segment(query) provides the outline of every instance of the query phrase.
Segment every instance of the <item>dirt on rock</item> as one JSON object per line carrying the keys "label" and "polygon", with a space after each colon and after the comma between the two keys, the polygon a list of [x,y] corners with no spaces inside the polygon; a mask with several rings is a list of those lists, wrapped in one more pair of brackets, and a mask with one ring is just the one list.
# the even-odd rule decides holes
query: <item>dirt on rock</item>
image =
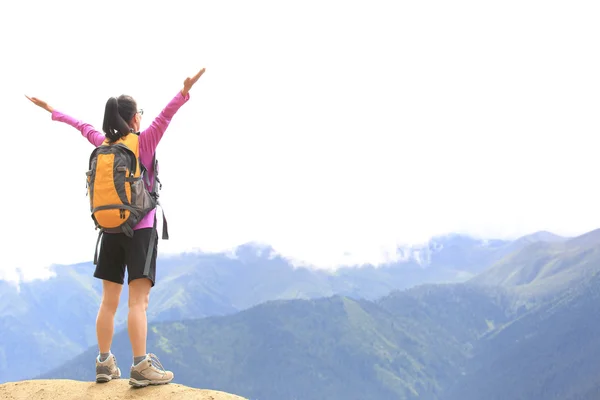
{"label": "dirt on rock", "polygon": [[173,383],[165,385],[151,386],[136,389],[130,386],[127,379],[114,380],[106,383],[100,383],[58,379],[56,380],[32,380],[0,384],[0,399],[5,400],[108,400],[135,399],[181,399],[204,400],[248,400],[242,397],[214,390],[196,389]]}

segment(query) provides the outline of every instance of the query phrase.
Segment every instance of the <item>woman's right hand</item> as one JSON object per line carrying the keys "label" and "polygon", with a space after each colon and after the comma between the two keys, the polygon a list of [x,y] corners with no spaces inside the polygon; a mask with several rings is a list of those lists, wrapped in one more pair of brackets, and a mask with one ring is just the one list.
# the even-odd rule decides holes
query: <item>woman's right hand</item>
{"label": "woman's right hand", "polygon": [[28,99],[36,105],[42,108],[51,113],[53,112],[53,108],[46,103],[46,102],[35,97],[30,97],[26,95],[25,95]]}

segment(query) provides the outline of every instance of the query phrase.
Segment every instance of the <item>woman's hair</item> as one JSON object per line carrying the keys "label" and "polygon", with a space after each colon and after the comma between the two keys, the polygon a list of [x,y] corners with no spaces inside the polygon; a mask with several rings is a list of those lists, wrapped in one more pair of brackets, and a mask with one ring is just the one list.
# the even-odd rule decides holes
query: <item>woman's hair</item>
{"label": "woman's hair", "polygon": [[106,104],[103,125],[103,131],[110,142],[114,142],[131,132],[131,129],[128,123],[134,116],[137,111],[137,105],[135,101],[131,96],[122,95],[117,98],[113,97],[109,98]]}

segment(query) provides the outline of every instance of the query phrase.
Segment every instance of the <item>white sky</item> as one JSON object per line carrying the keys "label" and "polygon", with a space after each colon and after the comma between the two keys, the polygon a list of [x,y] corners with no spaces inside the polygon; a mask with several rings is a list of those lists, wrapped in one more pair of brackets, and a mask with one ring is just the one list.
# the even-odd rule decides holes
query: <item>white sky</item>
{"label": "white sky", "polygon": [[170,125],[158,149],[163,185],[162,197],[172,238],[159,244],[161,254],[193,249],[222,250],[251,240],[269,244],[284,255],[323,266],[355,261],[379,262],[397,244],[419,243],[434,235],[455,231],[490,237],[513,237],[544,229],[570,236],[600,227],[599,127],[600,91],[600,3],[593,1],[324,1],[149,2],[145,1],[37,1],[5,2],[0,6],[0,74],[3,154],[0,158],[1,206],[3,226],[0,275],[9,276],[19,267],[30,276],[49,264],[91,261],[96,237],[85,192],[84,176],[92,146],[73,128],[50,120],[50,115],[29,102],[23,94],[44,98],[54,107],[101,128],[105,101],[111,96],[130,93],[145,111],[142,124],[144,128],[180,89],[185,78],[204,66],[208,69]]}

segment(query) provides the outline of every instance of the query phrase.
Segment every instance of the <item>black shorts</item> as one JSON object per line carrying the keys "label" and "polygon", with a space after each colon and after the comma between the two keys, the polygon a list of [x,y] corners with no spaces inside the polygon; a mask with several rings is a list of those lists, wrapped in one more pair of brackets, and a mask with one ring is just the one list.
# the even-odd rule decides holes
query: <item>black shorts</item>
{"label": "black shorts", "polygon": [[101,241],[97,265],[94,273],[94,277],[120,284],[124,283],[125,268],[127,267],[128,281],[128,285],[133,279],[148,278],[152,283],[153,287],[155,283],[158,236],[155,231],[153,243],[153,248],[151,260],[147,273],[144,273],[148,249],[150,245],[151,235],[154,228],[142,228],[134,231],[133,238],[129,238],[123,233],[103,233]]}

